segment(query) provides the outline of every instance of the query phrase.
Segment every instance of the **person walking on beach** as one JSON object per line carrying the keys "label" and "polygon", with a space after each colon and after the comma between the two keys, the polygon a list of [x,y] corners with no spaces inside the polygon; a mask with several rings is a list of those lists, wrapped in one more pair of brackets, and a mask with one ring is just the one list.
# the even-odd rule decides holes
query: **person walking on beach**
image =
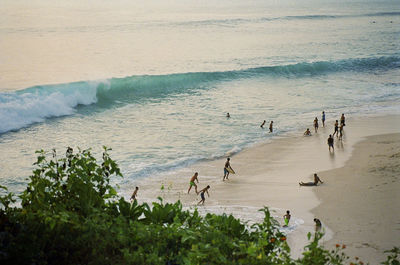
{"label": "person walking on beach", "polygon": [[265,125],[266,121],[265,119],[260,126],[261,128],[265,128],[263,126]]}
{"label": "person walking on beach", "polygon": [[319,118],[315,117],[314,122],[315,133],[317,133],[319,125],[318,123],[318,119]]}
{"label": "person walking on beach", "polygon": [[322,120],[323,128],[325,125],[325,113],[326,112],[322,111]]}
{"label": "person walking on beach", "polygon": [[307,129],[304,133],[304,136],[311,136],[311,132],[308,127]]}
{"label": "person walking on beach", "polygon": [[339,125],[338,120],[336,120],[334,126],[334,131],[333,135],[334,137],[335,133],[338,138],[338,129]]}
{"label": "person walking on beach", "polygon": [[343,134],[343,130],[344,124],[341,124],[339,128],[339,138],[337,139],[342,140]]}
{"label": "person walking on beach", "polygon": [[272,133],[273,131],[273,121],[271,121],[269,127],[269,132]]}
{"label": "person walking on beach", "polygon": [[344,126],[345,126],[345,117],[343,112],[340,119],[340,124]]}
{"label": "person walking on beach", "polygon": [[329,151],[331,151],[331,147],[332,148],[334,152],[334,140],[332,136],[333,135],[329,135],[329,139],[328,137],[327,142],[329,147]]}
{"label": "person walking on beach", "polygon": [[317,186],[319,182],[320,183],[322,184],[323,183],[316,173],[314,175],[314,181],[312,182],[300,182],[299,185],[302,186]]}
{"label": "person walking on beach", "polygon": [[291,211],[287,210],[285,215],[283,216],[284,222],[285,222],[284,227],[287,227],[289,223],[291,217],[290,212]]}
{"label": "person walking on beach", "polygon": [[137,196],[137,191],[138,193],[139,188],[136,186],[134,191],[130,199],[131,201],[135,201]]}
{"label": "person walking on beach", "polygon": [[227,170],[231,168],[230,163],[230,158],[228,157],[224,167],[224,171],[223,182],[226,178],[228,181],[229,171]]}
{"label": "person walking on beach", "polygon": [[208,197],[209,197],[208,189],[210,189],[210,186],[209,185],[203,189],[199,191],[201,198],[201,199],[198,203],[197,205],[201,205],[200,204],[204,205],[205,199],[204,193],[207,193]]}
{"label": "person walking on beach", "polygon": [[320,231],[322,226],[321,222],[318,218],[314,218],[315,226],[315,232],[319,232]]}
{"label": "person walking on beach", "polygon": [[198,172],[194,172],[196,173],[191,177],[189,185],[190,185],[188,189],[188,195],[191,189],[193,185],[194,187],[195,185],[195,190],[196,194],[198,194],[197,189],[197,185],[195,183],[196,180],[198,184],[199,183],[198,178]]}

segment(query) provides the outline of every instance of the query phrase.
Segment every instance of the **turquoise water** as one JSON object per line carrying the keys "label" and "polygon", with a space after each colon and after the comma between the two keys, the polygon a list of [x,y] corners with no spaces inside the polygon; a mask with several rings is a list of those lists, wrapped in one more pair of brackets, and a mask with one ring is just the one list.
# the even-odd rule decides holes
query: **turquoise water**
{"label": "turquoise water", "polygon": [[[307,1],[303,3],[256,1],[247,2],[205,1],[201,4],[196,1],[176,2],[168,6],[154,0],[148,4],[120,1],[111,4],[101,1],[85,5],[75,2],[53,4],[44,0],[33,5],[7,2],[0,24],[0,47],[3,52],[0,57],[0,185],[6,185],[13,191],[20,191],[31,171],[37,149],[57,149],[63,154],[67,146],[86,148],[91,147],[100,154],[102,144],[113,148],[112,156],[121,165],[125,178],[118,181],[122,188],[131,186],[137,179],[162,174],[196,162],[230,155],[256,143],[312,126],[312,120],[324,110],[330,123],[342,113],[351,116],[400,112],[400,5],[395,1],[363,1],[353,2]],[[273,135],[258,127],[263,120],[274,121],[275,129]],[[35,16],[43,12],[47,14],[39,19]],[[230,120],[225,117],[227,111],[231,114]]]}

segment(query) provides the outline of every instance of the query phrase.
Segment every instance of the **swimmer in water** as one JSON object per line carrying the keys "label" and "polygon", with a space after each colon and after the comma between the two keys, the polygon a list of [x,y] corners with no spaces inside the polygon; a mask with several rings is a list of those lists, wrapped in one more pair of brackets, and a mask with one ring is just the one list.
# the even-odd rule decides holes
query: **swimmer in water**
{"label": "swimmer in water", "polygon": [[287,210],[285,215],[283,216],[285,224],[284,227],[287,227],[289,223],[291,217],[290,212],[291,211]]}

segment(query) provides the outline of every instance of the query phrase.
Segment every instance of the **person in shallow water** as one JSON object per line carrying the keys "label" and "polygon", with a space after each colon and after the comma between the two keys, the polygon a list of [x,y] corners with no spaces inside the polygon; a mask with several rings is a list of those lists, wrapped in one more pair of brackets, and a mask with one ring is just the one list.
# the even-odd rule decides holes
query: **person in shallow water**
{"label": "person in shallow water", "polygon": [[329,151],[331,151],[331,147],[332,148],[334,152],[334,140],[332,136],[333,135],[329,135],[328,140],[327,138],[327,142],[329,147]]}
{"label": "person in shallow water", "polygon": [[287,227],[289,223],[291,217],[290,212],[291,211],[287,210],[285,215],[283,216],[284,222],[285,222],[284,227]]}
{"label": "person in shallow water", "polygon": [[323,183],[319,177],[318,177],[316,173],[314,175],[314,181],[312,182],[300,182],[299,185],[302,186],[317,186],[319,182],[320,183],[322,184]]}
{"label": "person in shallow water", "polygon": [[271,134],[273,131],[273,121],[271,121],[269,126],[269,130]]}
{"label": "person in shallow water", "polygon": [[189,185],[190,185],[188,189],[188,195],[191,189],[193,185],[194,187],[195,185],[195,190],[196,194],[198,194],[197,187],[197,185],[195,183],[196,180],[198,184],[199,183],[198,178],[198,172],[194,172],[196,173],[191,177]]}
{"label": "person in shallow water", "polygon": [[309,129],[308,127],[307,129],[304,133],[304,136],[311,136],[312,135],[310,130]]}
{"label": "person in shallow water", "polygon": [[230,117],[229,111],[226,115],[227,118],[231,118]]}
{"label": "person in shallow water", "polygon": [[266,122],[266,120],[264,120],[260,126],[262,128],[264,128],[264,126]]}
{"label": "person in shallow water", "polygon": [[322,124],[324,128],[325,126],[325,113],[326,112],[322,111]]}
{"label": "person in shallow water", "polygon": [[318,123],[318,119],[316,116],[314,120],[314,125],[315,133],[317,133],[319,125]]}
{"label": "person in shallow water", "polygon": [[205,199],[204,193],[207,193],[208,197],[209,197],[208,189],[210,189],[210,187],[211,186],[207,185],[208,186],[203,189],[199,191],[201,198],[201,199],[198,203],[199,206],[201,204],[204,205]]}

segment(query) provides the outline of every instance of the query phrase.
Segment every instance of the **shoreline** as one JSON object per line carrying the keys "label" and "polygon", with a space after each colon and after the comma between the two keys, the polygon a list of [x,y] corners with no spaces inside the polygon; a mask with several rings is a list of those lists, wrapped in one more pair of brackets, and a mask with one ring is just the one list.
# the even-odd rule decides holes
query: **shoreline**
{"label": "shoreline", "polygon": [[[189,179],[195,172],[199,172],[199,189],[210,184],[210,198],[206,198],[205,206],[200,208],[221,212],[232,213],[237,217],[245,219],[247,215],[257,219],[257,210],[267,206],[273,209],[273,215],[283,225],[282,217],[286,210],[290,210],[294,224],[288,231],[288,241],[294,257],[300,256],[307,241],[307,233],[314,231],[313,219],[315,214],[311,211],[322,203],[312,187],[299,187],[298,182],[303,181],[311,181],[313,173],[326,171],[342,167],[351,156],[355,145],[365,137],[372,135],[400,132],[400,115],[388,115],[375,117],[359,117],[348,119],[342,143],[335,139],[335,153],[329,153],[326,141],[327,137],[333,130],[333,120],[327,120],[325,128],[320,127],[319,132],[310,137],[304,137],[300,131],[298,136],[294,133],[243,150],[231,156],[231,164],[237,174],[231,175],[229,181],[222,182],[224,158],[211,161],[200,162],[162,176],[139,180],[137,184],[140,188],[138,202],[153,202],[159,196],[168,202],[174,202],[180,199],[184,207],[194,207],[199,200],[192,188],[191,194],[187,194]],[[333,235],[329,225],[322,242],[328,241]],[[320,175],[321,179],[325,181],[324,176]]]}

